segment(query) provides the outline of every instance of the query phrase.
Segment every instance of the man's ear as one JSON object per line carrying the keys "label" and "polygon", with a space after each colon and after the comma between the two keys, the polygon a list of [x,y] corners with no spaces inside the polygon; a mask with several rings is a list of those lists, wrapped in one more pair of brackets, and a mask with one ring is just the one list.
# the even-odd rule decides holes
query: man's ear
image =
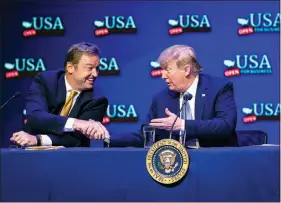
{"label": "man's ear", "polygon": [[193,68],[189,65],[188,64],[185,68],[185,76],[188,77],[191,73],[191,68]]}
{"label": "man's ear", "polygon": [[75,68],[73,64],[74,63],[68,62],[67,61],[66,67],[66,71],[71,74],[74,72]]}

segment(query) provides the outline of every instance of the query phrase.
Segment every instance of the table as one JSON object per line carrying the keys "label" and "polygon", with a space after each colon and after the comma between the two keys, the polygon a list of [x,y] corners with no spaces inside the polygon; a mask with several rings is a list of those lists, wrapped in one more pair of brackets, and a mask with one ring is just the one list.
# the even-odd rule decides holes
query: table
{"label": "table", "polygon": [[172,187],[164,186],[154,181],[147,172],[145,162],[147,149],[129,148],[83,148],[63,149],[51,151],[28,151],[21,149],[1,149],[2,166],[1,191],[1,201],[57,201],[76,201],[80,202],[89,201],[194,201],[280,201],[280,171],[279,160],[280,148],[272,146],[253,146],[249,147],[204,148],[189,150],[190,162],[189,172],[180,185]]}

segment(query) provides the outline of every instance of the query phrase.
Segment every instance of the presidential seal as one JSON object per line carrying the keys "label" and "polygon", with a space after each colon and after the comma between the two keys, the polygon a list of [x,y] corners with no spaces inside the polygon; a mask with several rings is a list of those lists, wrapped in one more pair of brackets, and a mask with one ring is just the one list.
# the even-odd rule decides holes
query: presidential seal
{"label": "presidential seal", "polygon": [[184,146],[181,145],[178,141],[171,139],[165,139],[157,142],[151,146],[146,157],[146,167],[151,177],[156,181],[163,184],[172,184],[177,182],[183,178],[188,171],[189,163],[189,157],[187,151]]}

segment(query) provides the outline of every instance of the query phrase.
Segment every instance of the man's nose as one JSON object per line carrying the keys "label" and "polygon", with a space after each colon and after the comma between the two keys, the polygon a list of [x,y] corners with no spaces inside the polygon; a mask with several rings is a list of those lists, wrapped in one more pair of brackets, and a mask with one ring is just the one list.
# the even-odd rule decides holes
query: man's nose
{"label": "man's nose", "polygon": [[93,77],[97,77],[98,75],[98,69],[93,69],[92,71],[92,75]]}
{"label": "man's nose", "polygon": [[161,74],[162,79],[166,79],[167,78],[166,74],[162,69],[162,76]]}

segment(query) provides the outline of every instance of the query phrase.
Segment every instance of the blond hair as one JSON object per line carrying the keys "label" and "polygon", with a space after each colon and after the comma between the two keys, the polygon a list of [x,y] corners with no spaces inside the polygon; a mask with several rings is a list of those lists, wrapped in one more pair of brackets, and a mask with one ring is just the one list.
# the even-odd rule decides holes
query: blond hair
{"label": "blond hair", "polygon": [[194,72],[199,72],[202,70],[201,66],[197,60],[196,59],[196,54],[193,48],[186,45],[175,45],[167,48],[163,51],[161,53],[157,60],[161,67],[164,68],[165,68],[170,64],[174,62],[175,62],[177,66],[179,69],[183,69],[190,65],[191,65],[193,73]]}

